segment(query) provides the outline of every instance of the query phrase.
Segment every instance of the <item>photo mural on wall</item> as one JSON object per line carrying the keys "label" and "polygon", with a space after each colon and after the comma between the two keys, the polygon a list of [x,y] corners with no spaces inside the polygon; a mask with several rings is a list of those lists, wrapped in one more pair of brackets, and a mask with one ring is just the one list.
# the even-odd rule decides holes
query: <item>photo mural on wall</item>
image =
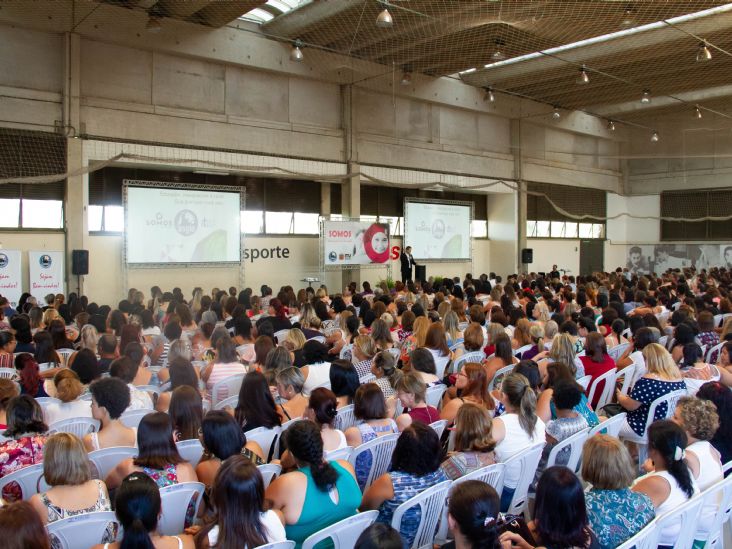
{"label": "photo mural on wall", "polygon": [[726,244],[667,244],[645,245],[627,245],[626,267],[631,274],[663,273],[670,269],[680,269],[694,267],[698,270],[716,267],[725,267],[732,270],[732,243]]}

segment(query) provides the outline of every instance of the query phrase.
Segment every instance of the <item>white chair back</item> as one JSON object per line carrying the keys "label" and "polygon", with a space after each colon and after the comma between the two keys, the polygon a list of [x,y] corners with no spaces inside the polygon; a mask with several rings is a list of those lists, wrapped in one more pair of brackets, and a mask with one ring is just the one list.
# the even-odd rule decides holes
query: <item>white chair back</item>
{"label": "white chair back", "polygon": [[281,433],[281,427],[268,428],[264,427],[258,427],[260,428],[253,429],[245,433],[247,441],[254,441],[261,447],[266,461],[270,461],[274,445],[278,440]]}
{"label": "white chair back", "polygon": [[297,544],[293,541],[282,541],[280,542],[275,542],[259,546],[253,549],[294,549]]}
{"label": "white chair back", "polygon": [[732,468],[732,460],[723,464],[722,469],[724,474],[726,475],[726,473],[730,471]]}
{"label": "white chair back", "polygon": [[489,392],[494,390],[494,388],[499,387],[502,382],[504,376],[511,373],[516,365],[511,364],[503,367],[498,370],[494,375],[492,380],[490,381],[488,390]]}
{"label": "white chair back", "polygon": [[451,373],[458,373],[461,369],[465,363],[475,362],[480,363],[484,360],[485,356],[482,351],[474,351],[472,352],[466,353],[454,360],[450,370]]}
{"label": "white chair back", "polygon": [[315,336],[309,339],[312,341],[316,341],[322,344],[326,344],[326,337],[324,336]]}
{"label": "white chair back", "polygon": [[662,534],[664,529],[671,526],[680,525],[678,536],[674,541],[673,545],[674,549],[691,549],[694,543],[694,538],[696,533],[698,520],[704,500],[703,494],[698,494],[674,509],[660,516],[655,519],[657,529],[659,530],[659,536]]}
{"label": "white chair back", "polygon": [[[715,549],[723,547],[724,535],[724,526],[729,520],[732,510],[732,475],[716,483],[707,489],[703,494],[704,502],[703,507],[712,506],[717,509],[713,521],[705,538],[705,549]],[[701,537],[697,535],[697,540]]]}
{"label": "white chair back", "polygon": [[183,531],[185,527],[190,526],[185,524],[185,518],[189,504],[193,501],[195,508],[194,517],[197,516],[198,509],[205,489],[205,484],[198,482],[186,482],[167,486],[160,489],[161,503],[161,516],[158,523],[158,532],[162,535],[174,535],[179,534]]}
{"label": "white chair back", "polygon": [[20,488],[22,500],[29,500],[34,494],[38,493],[38,487],[40,480],[43,475],[43,464],[39,463],[21,468],[0,478],[0,494],[1,496],[9,484],[16,483]]}
{"label": "white chair back", "polygon": [[462,348],[464,349],[464,343],[462,342],[458,342],[460,343],[455,343],[449,346],[449,350],[452,352],[454,352]]}
{"label": "white chair back", "polygon": [[133,447],[121,447],[111,447],[93,451],[88,454],[88,458],[95,469],[94,473],[94,477],[104,481],[110,472],[120,463],[126,459],[135,457],[138,453],[138,449]]}
{"label": "white chair back", "polygon": [[439,439],[441,438],[445,429],[447,428],[448,422],[447,420],[439,420],[428,424],[436,433]]}
{"label": "white chair back", "polygon": [[154,413],[156,410],[148,409],[140,409],[136,410],[128,410],[123,413],[120,417],[120,422],[129,428],[137,429],[143,417],[150,413]]}
{"label": "white chair back", "polygon": [[622,343],[608,349],[608,354],[616,363],[620,359],[630,346],[630,343]]}
{"label": "white chair back", "polygon": [[656,521],[654,519],[635,535],[619,545],[616,549],[657,549],[659,532]]}
{"label": "white chair back", "polygon": [[583,444],[587,440],[590,429],[587,428],[557,443],[552,449],[549,454],[546,466],[547,468],[556,465],[557,457],[567,449],[569,453],[568,461],[565,466],[574,472],[578,471],[580,461],[581,457]]}
{"label": "white chair back", "polygon": [[50,404],[61,404],[61,400],[51,397],[36,397],[35,399],[44,412],[45,416],[46,407]]}
{"label": "white chair back", "polygon": [[605,434],[616,437],[618,436],[627,416],[627,413],[623,412],[611,417],[595,426],[591,428],[588,434],[588,438],[593,436],[598,433]]}
{"label": "white chair back", "polygon": [[214,384],[211,391],[211,400],[213,407],[220,401],[231,396],[238,394],[242,384],[245,374],[236,374],[225,378]]}
{"label": "white chair back", "polygon": [[68,361],[72,354],[76,352],[74,349],[58,349],[56,351],[64,365],[68,363]]}
{"label": "white chair back", "polygon": [[441,383],[431,387],[427,389],[425,397],[425,402],[430,406],[437,408],[441,408],[441,400],[444,394],[447,389],[447,386]]}
{"label": "white chair back", "polygon": [[358,457],[365,452],[370,452],[372,457],[371,466],[364,487],[364,491],[380,476],[387,471],[390,465],[392,456],[399,434],[394,433],[388,435],[380,436],[355,448],[348,461],[355,467]]}
{"label": "white chair back", "polygon": [[311,535],[305,539],[302,545],[302,549],[313,549],[319,543],[324,540],[331,539],[335,549],[344,549],[354,547],[358,538],[364,530],[374,523],[378,515],[378,511],[367,511],[355,515],[342,520]]}
{"label": "white chair back", "polygon": [[668,337],[669,336],[665,335],[661,337],[660,336],[658,343],[665,348],[668,341]]}
{"label": "white chair back", "polygon": [[599,389],[600,384],[603,384],[603,389],[599,396],[595,410],[599,410],[611,401],[613,396],[615,387],[614,383],[617,372],[615,369],[611,369],[601,375],[596,377],[591,383],[588,394],[588,402],[591,403],[595,400],[595,394]]}
{"label": "white chair back", "polygon": [[400,349],[396,347],[392,347],[386,350],[397,360],[399,360],[401,353]]}
{"label": "white chair back", "polygon": [[215,410],[223,410],[228,407],[233,408],[237,407],[239,395],[237,394],[220,401],[212,408]]}
{"label": "white chair back", "polygon": [[439,379],[443,378],[447,367],[451,360],[449,355],[443,357],[435,358],[435,362],[436,374]]}
{"label": "white chair back", "polygon": [[352,350],[353,344],[347,344],[349,345],[344,345],[339,354],[339,358],[342,359],[347,360],[351,360],[352,356]]}
{"label": "white chair back", "polygon": [[406,512],[416,507],[421,510],[420,521],[414,539],[409,547],[411,549],[417,549],[429,544],[430,547],[435,538],[439,519],[452,481],[447,480],[430,487],[399,505],[394,512],[391,526],[401,533],[401,525],[402,519]]}
{"label": "white chair back", "polygon": [[577,383],[581,386],[585,392],[588,390],[589,385],[592,380],[592,376],[590,375],[585,375],[578,379],[577,378]]}
{"label": "white chair back", "polygon": [[203,452],[203,447],[200,441],[196,439],[190,439],[175,443],[179,453],[183,459],[191,464],[195,468],[202,458]]}
{"label": "white chair back", "polygon": [[718,358],[718,356],[721,352],[722,347],[724,346],[726,342],[722,342],[710,348],[706,355],[705,359],[707,363],[712,364],[715,358]]}
{"label": "white chair back", "polygon": [[527,507],[529,487],[534,478],[542,453],[545,443],[541,442],[532,446],[508,459],[505,466],[510,467],[513,463],[518,463],[520,467],[519,481],[517,485],[508,510],[508,514],[521,515]]}
{"label": "white chair back", "polygon": [[99,431],[100,421],[89,417],[79,417],[77,418],[71,418],[55,422],[49,426],[49,435],[54,433],[61,432],[71,433],[82,439],[86,434]]}
{"label": "white chair back", "polygon": [[616,372],[615,378],[615,382],[612,384],[614,388],[617,384],[618,380],[622,378],[623,381],[620,389],[622,394],[628,395],[631,385],[635,376],[635,370],[636,368],[634,364],[632,364]]}
{"label": "white chair back", "polygon": [[154,394],[159,396],[161,392],[161,390],[160,386],[156,385],[139,385],[135,386],[138,390],[150,393],[154,393]]}
{"label": "white chair back", "polygon": [[533,344],[528,344],[513,350],[513,355],[520,358],[523,353],[530,350],[533,346]]}
{"label": "white chair back", "polygon": [[263,478],[264,485],[265,491],[271,482],[281,474],[281,466],[277,464],[264,464],[262,465],[256,466]]}
{"label": "white chair back", "polygon": [[15,379],[19,378],[17,370],[13,368],[0,368],[0,378],[7,379]]}
{"label": "white chair back", "polygon": [[273,452],[273,458],[277,458],[281,457],[282,448],[281,447],[282,438],[284,434],[289,428],[291,426],[297,422],[305,420],[301,417],[291,419],[281,425],[280,430],[280,436],[276,440],[275,444],[275,448]]}
{"label": "white chair back", "polygon": [[355,405],[351,404],[338,409],[334,424],[334,428],[339,430],[344,431],[348,428],[356,424],[356,419],[354,413],[354,406]]}
{"label": "white chair back", "polygon": [[327,461],[335,461],[339,460],[348,461],[354,450],[354,448],[350,446],[346,446],[346,447],[335,450],[324,452],[324,459]]}
{"label": "white chair back", "polygon": [[46,528],[54,548],[61,549],[87,549],[98,544],[114,541],[121,529],[114,512],[109,511],[81,514],[49,523]]}
{"label": "white chair back", "polygon": [[283,342],[287,336],[290,330],[288,329],[284,329],[278,331],[273,334],[276,342],[279,344]]}

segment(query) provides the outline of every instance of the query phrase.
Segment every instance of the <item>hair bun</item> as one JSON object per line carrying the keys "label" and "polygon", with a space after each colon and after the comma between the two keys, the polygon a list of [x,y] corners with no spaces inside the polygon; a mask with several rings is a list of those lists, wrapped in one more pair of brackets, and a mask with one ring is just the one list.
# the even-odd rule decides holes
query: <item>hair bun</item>
{"label": "hair bun", "polygon": [[338,412],[335,406],[329,406],[326,411],[326,415],[331,418],[335,418],[337,416]]}

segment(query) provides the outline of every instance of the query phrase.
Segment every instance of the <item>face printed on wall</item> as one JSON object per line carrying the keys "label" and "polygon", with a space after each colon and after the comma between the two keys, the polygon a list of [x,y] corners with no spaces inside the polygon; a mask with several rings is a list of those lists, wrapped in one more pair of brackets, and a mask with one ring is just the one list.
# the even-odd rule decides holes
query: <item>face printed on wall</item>
{"label": "face printed on wall", "polygon": [[373,235],[371,242],[372,247],[374,251],[378,254],[382,254],[387,250],[389,242],[387,235],[383,232],[378,232]]}

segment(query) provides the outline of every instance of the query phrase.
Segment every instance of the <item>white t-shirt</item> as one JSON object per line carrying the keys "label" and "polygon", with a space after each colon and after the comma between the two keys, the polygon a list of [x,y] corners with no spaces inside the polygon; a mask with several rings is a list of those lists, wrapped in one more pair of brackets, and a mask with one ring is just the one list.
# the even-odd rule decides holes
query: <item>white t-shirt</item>
{"label": "white t-shirt", "polygon": [[153,404],[149,393],[138,389],[132,384],[128,384],[130,391],[130,404],[126,410],[127,411],[146,409],[147,410],[153,410]]}
{"label": "white t-shirt", "polygon": [[[286,540],[286,536],[285,529],[283,525],[275,512],[270,510],[260,514],[260,516],[266,536],[267,543],[272,543]],[[209,546],[214,547],[218,540],[218,535],[219,531],[218,526],[214,526],[208,533]],[[242,549],[247,549],[245,544]]]}
{"label": "white t-shirt", "polygon": [[66,403],[58,403],[52,402],[45,407],[44,414],[45,421],[49,425],[56,422],[72,418],[87,417],[92,418],[91,407],[91,401],[79,400]]}
{"label": "white t-shirt", "polygon": [[[515,455],[535,444],[545,441],[545,423],[538,417],[532,436],[529,436],[519,423],[519,415],[512,413],[508,413],[500,416],[493,421],[502,420],[505,430],[505,435],[502,441],[498,443],[495,449],[496,461],[504,463]],[[510,488],[516,488],[520,475],[520,464],[516,463],[506,467],[505,472],[504,485]]]}
{"label": "white t-shirt", "polygon": [[302,392],[303,396],[308,397],[310,396],[311,392],[317,388],[324,387],[329,389],[331,388],[330,373],[331,364],[327,362],[312,364],[307,365],[308,371],[308,375],[303,387]]}

